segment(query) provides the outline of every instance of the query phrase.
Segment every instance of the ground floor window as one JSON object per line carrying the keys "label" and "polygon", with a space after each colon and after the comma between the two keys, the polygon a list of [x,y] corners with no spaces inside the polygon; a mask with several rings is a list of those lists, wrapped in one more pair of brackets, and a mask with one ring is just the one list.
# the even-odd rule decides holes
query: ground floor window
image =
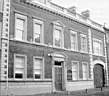
{"label": "ground floor window", "polygon": [[42,69],[43,65],[42,67],[43,63],[43,59],[41,58],[35,57],[34,60],[33,73],[34,77],[33,75],[34,79],[41,79],[42,77]]}
{"label": "ground floor window", "polygon": [[25,74],[25,69],[26,65],[25,67],[26,60],[26,57],[23,55],[15,55],[14,60],[14,78],[19,79],[23,79]]}
{"label": "ground floor window", "polygon": [[83,62],[82,65],[82,70],[83,76],[83,80],[87,80],[88,78],[88,72],[89,74],[88,70],[89,68],[88,67],[88,63],[87,62]]}
{"label": "ground floor window", "polygon": [[79,69],[79,63],[76,61],[72,61],[72,80],[78,80],[78,76],[79,72],[78,67]]}

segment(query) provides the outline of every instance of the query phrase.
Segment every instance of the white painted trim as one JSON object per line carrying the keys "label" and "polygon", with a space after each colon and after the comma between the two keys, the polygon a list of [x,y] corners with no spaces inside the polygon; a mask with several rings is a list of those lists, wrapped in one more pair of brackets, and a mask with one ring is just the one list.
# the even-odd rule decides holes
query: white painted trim
{"label": "white painted trim", "polygon": [[[73,51],[78,51],[78,35],[76,31],[70,30],[70,42],[71,42],[71,38],[72,34],[75,34],[76,36],[76,49],[72,49],[72,46],[70,49]],[[71,46],[72,44],[69,45]]]}
{"label": "white painted trim", "polygon": [[[83,62],[82,63],[82,75],[83,73],[83,63],[85,63],[87,66],[87,76],[86,80],[90,79],[89,78],[89,67],[88,62]],[[83,77],[82,80],[84,80]]]}
{"label": "white painted trim", "polygon": [[99,60],[96,60],[92,62],[93,64],[93,69],[95,64],[100,64],[104,66],[104,69],[105,67],[106,69],[105,64],[103,61]]}
{"label": "white painted trim", "polygon": [[80,80],[79,75],[79,61],[77,61],[72,60],[71,63],[72,66],[74,62],[75,63],[76,61],[77,65],[78,69],[77,68],[77,73],[78,77],[77,75],[77,80],[73,80],[73,67],[72,70],[72,80],[75,81]]}
{"label": "white painted trim", "polygon": [[[53,46],[59,48],[64,48],[64,24],[59,21],[54,21],[53,24]],[[55,29],[62,31],[61,32],[61,43],[60,47],[55,46],[55,37],[54,39],[55,35],[54,32],[55,34]]]}
{"label": "white painted trim", "polygon": [[[55,88],[55,67],[57,66],[53,65],[56,63],[54,62],[58,60],[56,59],[60,59],[59,63],[60,62],[63,64],[64,64],[64,65],[60,65],[62,66],[63,69],[64,67],[63,71],[64,69],[64,72],[66,67],[65,66],[65,57],[66,56],[59,54],[56,56],[57,55],[54,56],[53,54],[52,59],[52,91],[54,92],[58,92]],[[66,76],[65,78],[66,75],[64,73],[64,81],[65,85],[64,83],[64,88],[66,88],[66,79],[65,81]],[[61,55],[61,59],[60,57]],[[59,57],[58,58],[58,56],[59,56]],[[62,73],[62,75],[63,75],[63,74]]]}
{"label": "white painted trim", "polygon": [[[32,3],[33,5],[37,5],[43,8],[51,11],[62,15],[63,16],[67,17],[73,20],[79,22],[77,23],[82,23],[83,24],[91,27],[97,30],[101,30],[99,31],[104,32],[103,26],[99,24],[101,26],[99,27],[98,27],[94,25],[96,23],[93,24],[94,21],[90,20],[91,19],[83,20],[82,18],[82,21],[79,17],[80,13],[79,15],[78,12],[76,17],[70,14],[68,14],[66,8],[64,8],[64,11],[60,11],[53,8],[48,4],[48,5],[37,2],[38,3],[34,3],[30,1],[26,1],[29,3]],[[98,24],[98,23],[97,22],[97,24]]]}
{"label": "white painted trim", "polygon": [[[33,56],[33,78],[35,81],[39,81],[44,79],[44,58],[39,56]],[[41,59],[42,60],[42,64],[40,65],[41,67],[41,78],[39,79],[35,79],[34,74],[34,60],[37,59]]]}
{"label": "white painted trim", "polygon": [[21,14],[15,13],[15,30],[14,37],[16,40],[16,22],[17,18],[19,18],[23,20],[24,20],[24,32],[23,37],[24,35],[24,40],[20,40],[22,41],[26,41],[27,39],[27,16]]}
{"label": "white painted trim", "polygon": [[[84,37],[86,38],[86,50],[85,51],[81,49],[81,48],[80,46],[80,51],[83,53],[88,53],[88,42],[87,35],[82,33],[80,35],[80,40],[81,42],[81,38]],[[80,41],[80,45],[81,47],[81,43]]]}
{"label": "white painted trim", "polygon": [[[93,47],[93,55],[97,55],[97,56],[104,56],[103,52],[104,52],[104,44],[103,44],[103,41],[99,39],[96,38],[93,38],[93,46],[92,47]],[[100,42],[102,44],[102,53],[101,53],[101,50],[100,50],[100,53],[94,53],[94,42]],[[101,49],[101,48],[100,49]]]}
{"label": "white painted trim", "polygon": [[66,26],[60,21],[58,19],[57,21],[53,21],[53,24],[57,26],[64,27]]}
{"label": "white painted trim", "polygon": [[[27,56],[22,54],[14,54],[14,67],[12,68],[14,68],[13,72],[14,76],[14,80],[26,80],[27,76]],[[24,68],[23,78],[21,79],[16,79],[15,76],[15,62],[16,56],[19,56],[24,57],[25,61]]]}
{"label": "white painted trim", "polygon": [[[54,48],[64,50],[73,52],[82,53],[88,54],[88,52],[75,51],[74,51],[70,49],[63,48],[52,46],[48,46],[47,44],[39,43],[41,44],[32,42],[26,41],[21,41],[14,39],[10,39],[11,41],[15,41],[23,43],[35,45],[42,46],[50,48]],[[102,57],[104,57],[103,55]],[[65,55],[64,54],[64,56],[65,56]]]}
{"label": "white painted trim", "polygon": [[34,39],[35,39],[34,36],[34,25],[35,23],[40,24],[42,28],[41,27],[40,38],[40,43],[44,43],[44,22],[38,19],[34,18],[33,21],[33,38],[32,38],[34,43],[38,43],[39,42],[35,42]]}

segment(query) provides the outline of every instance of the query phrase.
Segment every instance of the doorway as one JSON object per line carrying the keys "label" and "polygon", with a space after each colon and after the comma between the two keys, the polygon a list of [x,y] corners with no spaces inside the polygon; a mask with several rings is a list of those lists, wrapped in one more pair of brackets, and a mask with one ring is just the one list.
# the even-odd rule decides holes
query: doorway
{"label": "doorway", "polygon": [[54,83],[55,87],[55,90],[58,91],[63,91],[63,79],[64,81],[63,74],[63,62],[61,61],[54,61],[54,75],[55,81],[54,79],[55,83],[54,81],[55,85]]}
{"label": "doorway", "polygon": [[97,88],[104,87],[105,83],[104,69],[104,66],[100,64],[96,64],[94,67],[93,71],[94,73],[94,87]]}

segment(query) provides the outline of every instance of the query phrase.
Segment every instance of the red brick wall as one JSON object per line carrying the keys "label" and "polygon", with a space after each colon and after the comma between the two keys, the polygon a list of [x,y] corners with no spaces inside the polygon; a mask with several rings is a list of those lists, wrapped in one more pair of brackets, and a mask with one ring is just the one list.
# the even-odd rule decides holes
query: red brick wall
{"label": "red brick wall", "polygon": [[[69,49],[70,47],[70,28],[72,28],[76,31],[78,32],[78,48],[80,51],[80,33],[84,33],[84,34],[88,35],[88,26],[85,25],[77,22],[77,21],[72,20],[63,16],[56,14],[53,13],[43,9],[36,7],[32,5],[27,4],[18,2],[16,2],[20,0],[11,0],[14,1],[10,4],[12,5],[11,8],[10,26],[10,37],[13,38],[14,36],[14,30],[15,25],[14,21],[15,13],[16,12],[23,14],[27,16],[27,23],[28,21],[27,28],[27,41],[31,41],[31,39],[33,35],[32,18],[34,17],[42,19],[43,22],[44,20],[44,44],[49,44],[53,45],[53,21],[57,21],[58,20],[62,22],[65,26],[64,31],[64,48]],[[32,57],[35,56],[40,56],[44,57],[45,61],[44,60],[45,70],[45,78],[51,78],[52,76],[52,68],[51,59],[52,58],[48,57],[48,53],[55,52],[60,52],[66,54],[68,57],[67,63],[68,69],[71,68],[71,62],[72,60],[77,61],[79,61],[79,67],[80,65],[79,73],[80,73],[79,77],[82,78],[82,62],[90,62],[89,59],[89,55],[87,54],[82,53],[78,52],[69,51],[61,49],[49,48],[36,45],[29,44],[25,43],[16,42],[14,41],[10,41],[10,45],[9,49],[10,54],[9,59],[9,77],[12,78],[13,78],[13,74],[12,76],[13,70],[13,62],[14,64],[13,56],[15,53],[20,54],[25,54],[27,57],[27,76],[28,78],[32,78],[33,77],[32,73],[33,74],[32,68],[33,64]],[[96,30],[93,30],[93,36],[95,36],[97,32]],[[100,33],[100,38],[101,36],[102,38],[102,33]],[[98,36],[99,38],[99,35],[97,35]]]}

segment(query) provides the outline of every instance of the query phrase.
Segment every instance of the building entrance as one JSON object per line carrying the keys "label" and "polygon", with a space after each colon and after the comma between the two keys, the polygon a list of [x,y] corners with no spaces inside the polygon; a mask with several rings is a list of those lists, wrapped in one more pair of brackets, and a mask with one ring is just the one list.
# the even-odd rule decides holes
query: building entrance
{"label": "building entrance", "polygon": [[104,76],[105,78],[104,73],[104,67],[100,64],[96,64],[94,67],[93,71],[94,73],[94,84],[95,88],[104,87],[105,83],[105,79]]}
{"label": "building entrance", "polygon": [[55,78],[55,90],[58,91],[62,91],[63,89],[63,66],[61,61],[55,61],[54,64]]}

